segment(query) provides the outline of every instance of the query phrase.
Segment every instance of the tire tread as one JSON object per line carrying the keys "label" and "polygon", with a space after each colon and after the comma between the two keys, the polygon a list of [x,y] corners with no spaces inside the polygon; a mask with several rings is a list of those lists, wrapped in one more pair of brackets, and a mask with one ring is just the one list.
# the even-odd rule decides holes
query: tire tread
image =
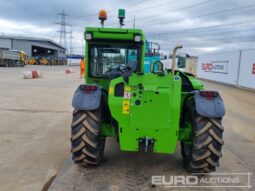
{"label": "tire tread", "polygon": [[193,130],[193,136],[192,143],[190,147],[191,151],[190,154],[186,153],[184,149],[184,144],[188,144],[183,142],[181,143],[182,147],[183,162],[186,169],[190,172],[196,172],[205,173],[214,172],[219,165],[219,160],[222,156],[221,150],[224,143],[223,138],[223,132],[224,128],[221,123],[221,118],[210,118],[201,116],[197,114],[194,110],[194,100],[189,100],[186,105],[186,110],[191,114]]}
{"label": "tire tread", "polygon": [[75,109],[73,112],[73,122],[71,126],[72,133],[71,138],[71,142],[72,148],[71,150],[73,157],[74,162],[83,165],[88,166],[95,165],[99,165],[102,159],[103,155],[104,143],[104,139],[100,138],[99,132],[100,128],[100,110],[88,111],[84,111]]}

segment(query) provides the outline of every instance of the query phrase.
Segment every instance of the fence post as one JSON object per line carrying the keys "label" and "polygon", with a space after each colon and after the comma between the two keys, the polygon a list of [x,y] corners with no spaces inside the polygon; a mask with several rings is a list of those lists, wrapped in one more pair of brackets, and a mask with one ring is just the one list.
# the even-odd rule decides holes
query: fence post
{"label": "fence post", "polygon": [[237,78],[236,86],[239,87],[239,83],[240,71],[241,67],[242,55],[242,50],[240,50],[239,60],[238,65]]}

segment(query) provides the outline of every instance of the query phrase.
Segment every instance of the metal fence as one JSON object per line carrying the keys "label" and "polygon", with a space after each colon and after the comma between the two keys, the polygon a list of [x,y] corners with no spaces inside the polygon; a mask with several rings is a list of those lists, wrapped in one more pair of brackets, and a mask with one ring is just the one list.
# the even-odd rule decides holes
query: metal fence
{"label": "metal fence", "polygon": [[253,89],[255,89],[255,49],[251,50],[244,50],[228,52],[212,54],[204,55],[199,56],[197,69],[197,73],[198,77],[205,79],[221,82],[237,86]]}

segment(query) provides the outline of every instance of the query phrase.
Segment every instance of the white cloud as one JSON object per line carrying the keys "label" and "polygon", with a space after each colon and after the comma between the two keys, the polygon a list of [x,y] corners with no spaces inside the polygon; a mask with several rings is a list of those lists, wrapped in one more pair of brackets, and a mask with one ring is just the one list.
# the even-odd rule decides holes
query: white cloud
{"label": "white cloud", "polygon": [[8,35],[26,36],[37,37],[39,37],[38,36],[47,38],[48,35],[52,33],[52,28],[48,27],[41,27],[30,23],[22,22],[18,22],[2,19],[0,19],[0,33]]}
{"label": "white cloud", "polygon": [[[101,9],[106,9],[108,13],[108,19],[105,26],[118,27],[118,20],[117,16],[118,8],[122,8],[126,9],[125,27],[133,27],[133,19],[135,14],[136,20],[136,27],[144,29],[148,40],[155,41],[166,45],[162,45],[162,50],[170,52],[175,44],[183,43],[184,47],[182,51],[186,51],[190,54],[200,54],[205,52],[218,51],[227,51],[235,49],[250,48],[254,48],[254,43],[255,37],[252,36],[254,30],[255,16],[254,8],[255,4],[253,0],[193,0],[186,1],[182,0],[132,0],[128,1],[120,0],[107,0],[109,1],[95,0],[91,1],[87,0],[75,0],[71,1],[65,0],[57,0],[53,1],[45,0],[41,0],[33,1],[28,4],[26,0],[12,1],[5,1],[1,0],[0,13],[0,34],[3,33],[7,35],[18,35],[48,38],[58,41],[59,34],[55,32],[59,29],[53,23],[57,21],[57,14],[63,10],[71,16],[69,21],[73,26],[73,47],[75,52],[82,53],[82,40],[85,26],[92,26],[101,27],[96,14]],[[254,23],[251,22],[246,24],[242,22],[254,19]],[[233,22],[242,23],[237,25],[227,26]],[[167,31],[168,35],[155,35],[155,33],[166,33]],[[219,29],[215,26],[224,26]],[[243,38],[246,36],[251,36],[251,38]],[[198,28],[209,27],[201,30]]]}
{"label": "white cloud", "polygon": [[214,52],[220,50],[220,47],[202,47],[200,48],[194,48],[197,50],[203,52]]}

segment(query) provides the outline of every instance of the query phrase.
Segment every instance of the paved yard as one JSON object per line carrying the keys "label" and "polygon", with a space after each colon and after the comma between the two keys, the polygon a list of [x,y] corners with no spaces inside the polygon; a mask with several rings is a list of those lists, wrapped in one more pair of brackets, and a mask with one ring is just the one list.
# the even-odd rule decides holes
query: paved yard
{"label": "paved yard", "polygon": [[[74,90],[80,82],[78,67],[74,67],[75,73],[69,74],[65,74],[65,70],[66,66],[54,66],[50,67],[44,66],[27,66],[23,68],[0,68],[0,133],[1,137],[0,142],[0,191],[30,191],[41,190],[46,182],[59,171],[70,151],[69,142],[69,128],[71,121],[71,101]],[[22,71],[30,69],[40,69],[43,73],[43,78],[39,79],[32,79],[28,80],[22,79]]]}
{"label": "paved yard", "polygon": [[[165,190],[165,187],[152,187],[150,181],[152,175],[187,175],[182,166],[180,148],[177,148],[177,153],[173,155],[163,155],[141,152],[137,153],[121,152],[115,139],[107,139],[104,162],[100,167],[93,169],[83,168],[73,164],[70,158],[69,136],[72,110],[71,101],[74,90],[83,81],[79,79],[79,67],[73,67],[75,73],[65,74],[65,66],[28,66],[24,68],[0,68],[0,154],[0,191],[29,191],[46,190],[47,186],[53,181],[50,191],[79,190]],[[248,172],[255,173],[254,151],[255,147],[255,93],[209,82],[204,82],[207,88],[219,90],[225,102],[227,113],[223,121],[225,128],[224,136],[225,142],[221,164],[217,172]],[[40,79],[22,80],[22,71],[32,68],[41,70],[44,76]],[[217,190],[215,189],[205,188],[202,190]],[[190,190],[187,188],[174,190]],[[220,190],[233,190],[231,189],[216,189]],[[238,190],[248,190],[241,188]],[[54,179],[59,171],[58,176]]]}

